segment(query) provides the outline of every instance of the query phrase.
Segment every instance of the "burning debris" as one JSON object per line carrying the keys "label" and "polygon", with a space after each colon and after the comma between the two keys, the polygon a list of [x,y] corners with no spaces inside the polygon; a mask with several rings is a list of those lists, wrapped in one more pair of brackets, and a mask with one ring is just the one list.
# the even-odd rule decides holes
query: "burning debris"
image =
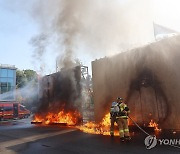
{"label": "burning debris", "polygon": [[[86,133],[96,134],[109,135],[110,135],[110,115],[108,112],[104,117],[100,123],[90,122],[85,123],[84,125],[76,127],[78,128],[82,131]],[[118,132],[115,132],[115,135],[118,135]]]}
{"label": "burning debris", "polygon": [[162,129],[160,129],[157,123],[151,119],[150,123],[149,123],[148,127],[154,127],[155,132],[161,132]]}
{"label": "burning debris", "polygon": [[53,113],[49,112],[44,116],[36,114],[34,117],[34,121],[33,119],[32,123],[40,123],[48,125],[49,124],[62,124],[70,126],[70,125],[73,126],[71,125],[76,125],[81,122],[81,120],[80,122],[81,117],[80,113],[78,111],[70,112],[66,112],[63,110],[57,113]]}
{"label": "burning debris", "polygon": [[[97,134],[106,135],[110,135],[110,115],[108,112],[101,121],[102,122],[97,123],[93,122],[88,122],[81,126],[77,126],[77,128],[86,133]],[[148,131],[152,131],[153,129],[157,134],[157,132],[161,132],[161,129],[159,128],[157,123],[156,123],[152,120],[151,120],[148,126],[149,127],[144,127],[142,128]],[[117,128],[114,133],[115,136],[119,136],[119,133],[118,128]],[[133,129],[132,127],[133,125],[128,121],[129,125],[130,123],[130,128]],[[116,122],[115,125],[116,126],[117,126]],[[132,133],[134,133],[133,131]]]}

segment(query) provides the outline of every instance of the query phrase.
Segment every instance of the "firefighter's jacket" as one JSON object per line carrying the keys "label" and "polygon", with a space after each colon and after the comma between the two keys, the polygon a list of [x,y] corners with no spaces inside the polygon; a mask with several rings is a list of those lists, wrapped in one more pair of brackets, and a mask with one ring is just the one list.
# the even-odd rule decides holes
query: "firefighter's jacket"
{"label": "firefighter's jacket", "polygon": [[[112,105],[110,111],[111,117],[122,118],[126,118],[124,119],[129,118],[127,117],[130,112],[130,111],[126,104],[124,103],[117,103],[117,105],[113,106]],[[118,110],[113,108],[117,107],[116,108],[118,107]]]}

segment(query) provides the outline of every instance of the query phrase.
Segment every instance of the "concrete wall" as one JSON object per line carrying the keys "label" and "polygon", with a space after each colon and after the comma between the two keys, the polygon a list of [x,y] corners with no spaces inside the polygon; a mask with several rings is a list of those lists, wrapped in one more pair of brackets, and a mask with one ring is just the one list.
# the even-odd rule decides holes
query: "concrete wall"
{"label": "concrete wall", "polygon": [[180,97],[179,93],[180,89],[180,81],[179,83],[180,75],[180,36],[176,36],[171,38],[165,39],[158,42],[155,42],[146,46],[134,49],[133,50],[121,53],[112,57],[106,57],[92,62],[93,88],[94,93],[95,113],[95,117],[96,121],[100,121],[103,117],[109,110],[112,101],[115,100],[119,96],[125,98],[126,103],[128,104],[131,110],[131,115],[138,123],[143,124],[148,124],[151,118],[160,124],[161,128],[174,129],[180,129],[180,118],[179,114],[180,110]]}

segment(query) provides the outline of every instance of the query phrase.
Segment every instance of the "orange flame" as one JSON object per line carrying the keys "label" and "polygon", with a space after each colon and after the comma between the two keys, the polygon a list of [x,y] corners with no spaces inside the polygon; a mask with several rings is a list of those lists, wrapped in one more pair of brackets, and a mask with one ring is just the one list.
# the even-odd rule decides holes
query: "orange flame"
{"label": "orange flame", "polygon": [[66,123],[68,125],[75,125],[79,122],[78,121],[80,118],[81,117],[79,112],[75,111],[76,112],[66,112],[63,110],[57,113],[54,113],[50,112],[44,117],[43,117],[40,115],[36,115],[34,116],[34,120],[31,122],[42,122],[43,124],[58,123]]}
{"label": "orange flame", "polygon": [[40,116],[38,115],[34,115],[34,120],[33,118],[32,122],[39,122],[37,123],[42,122],[45,120]]}
{"label": "orange flame", "polygon": [[[96,134],[109,135],[110,135],[110,115],[109,113],[105,115],[105,116],[100,123],[96,124],[98,123],[92,122],[88,122],[81,126],[77,126],[77,128],[78,128],[82,131],[86,133]],[[115,136],[119,135],[118,134],[118,131],[115,131]]]}
{"label": "orange flame", "polygon": [[151,119],[148,126],[150,127],[154,127],[154,130],[158,132],[162,131],[161,130],[161,129],[157,127],[159,127],[157,123],[153,120]]}

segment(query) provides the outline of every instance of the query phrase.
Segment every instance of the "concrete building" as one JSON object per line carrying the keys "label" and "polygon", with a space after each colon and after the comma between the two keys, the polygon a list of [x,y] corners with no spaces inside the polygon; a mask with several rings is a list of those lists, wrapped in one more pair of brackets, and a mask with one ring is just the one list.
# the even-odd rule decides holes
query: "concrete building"
{"label": "concrete building", "polygon": [[15,100],[15,96],[13,91],[14,91],[16,87],[15,88],[16,84],[16,69],[14,65],[5,65],[1,64],[0,67],[0,95],[1,93],[0,97],[0,101],[13,101]]}

